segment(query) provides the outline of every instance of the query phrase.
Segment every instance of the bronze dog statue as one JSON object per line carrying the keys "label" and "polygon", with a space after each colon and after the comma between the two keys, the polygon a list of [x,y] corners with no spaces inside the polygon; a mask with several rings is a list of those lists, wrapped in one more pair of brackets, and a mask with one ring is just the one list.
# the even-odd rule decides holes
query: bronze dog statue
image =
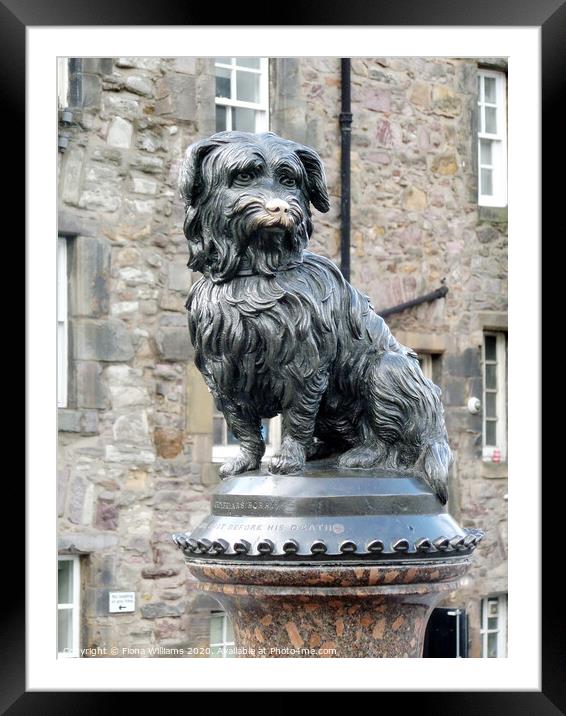
{"label": "bronze dog statue", "polygon": [[271,133],[221,132],[188,147],[180,174],[180,190],[186,206],[184,232],[188,240],[190,268],[204,275],[192,288],[187,303],[190,334],[195,350],[195,362],[240,446],[240,454],[220,467],[223,477],[258,468],[265,450],[260,420],[282,414],[282,441],[280,453],[270,461],[269,472],[284,474],[300,471],[308,458],[340,451],[339,466],[347,468],[380,467],[419,471],[444,504],[447,498],[447,476],[452,457],[448,444],[439,389],[423,375],[416,354],[396,341],[383,319],[375,313],[367,298],[351,286],[331,261],[305,250],[312,231],[310,204],[323,213],[330,207],[322,161],[314,150]]}

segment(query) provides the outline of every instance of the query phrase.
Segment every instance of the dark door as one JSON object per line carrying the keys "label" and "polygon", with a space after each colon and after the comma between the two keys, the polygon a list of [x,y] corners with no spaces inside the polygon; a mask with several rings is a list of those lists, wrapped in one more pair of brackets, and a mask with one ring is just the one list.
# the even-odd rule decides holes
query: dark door
{"label": "dark door", "polygon": [[467,615],[464,609],[453,609],[439,608],[432,611],[425,635],[423,658],[468,658],[468,622]]}

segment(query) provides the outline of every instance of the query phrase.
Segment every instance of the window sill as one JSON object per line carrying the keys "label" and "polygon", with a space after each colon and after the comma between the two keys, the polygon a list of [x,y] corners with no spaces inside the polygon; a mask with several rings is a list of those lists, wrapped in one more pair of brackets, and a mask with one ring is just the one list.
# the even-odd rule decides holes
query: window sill
{"label": "window sill", "polygon": [[500,224],[508,224],[508,207],[495,207],[478,205],[478,218],[480,222]]}
{"label": "window sill", "polygon": [[496,463],[486,461],[482,461],[480,474],[482,478],[495,479],[508,479],[508,462]]}

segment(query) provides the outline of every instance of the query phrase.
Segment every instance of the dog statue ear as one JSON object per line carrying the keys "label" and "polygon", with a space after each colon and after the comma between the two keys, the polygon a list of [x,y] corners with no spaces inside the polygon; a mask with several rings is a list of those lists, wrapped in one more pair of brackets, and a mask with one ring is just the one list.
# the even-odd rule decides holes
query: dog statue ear
{"label": "dog statue ear", "polygon": [[316,209],[323,213],[328,212],[330,206],[325,174],[323,165],[319,155],[312,149],[301,145],[294,150],[304,167],[307,175],[307,188],[310,201]]}
{"label": "dog statue ear", "polygon": [[178,183],[180,195],[187,205],[193,205],[200,191],[202,185],[201,168],[202,161],[207,154],[219,144],[211,139],[205,139],[194,143],[187,148],[183,162],[180,170]]}

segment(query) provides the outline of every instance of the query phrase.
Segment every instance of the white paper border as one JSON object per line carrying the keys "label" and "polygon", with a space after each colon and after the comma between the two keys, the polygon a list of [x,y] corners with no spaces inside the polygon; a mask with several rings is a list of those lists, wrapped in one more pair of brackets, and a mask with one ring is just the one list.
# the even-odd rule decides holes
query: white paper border
{"label": "white paper border", "polygon": [[[127,27],[27,27],[27,243],[28,369],[27,580],[27,690],[281,690],[283,684],[299,689],[454,690],[540,690],[540,489],[539,380],[540,112],[540,28],[372,27],[317,28]],[[509,657],[505,659],[446,659],[439,670],[438,660],[357,659],[349,666],[343,660],[245,659],[56,659],[56,388],[56,155],[56,56],[200,56],[249,54],[250,47],[257,56],[384,56],[509,57],[509,293],[510,301],[509,324]],[[529,524],[529,541],[522,535],[522,524]]]}

